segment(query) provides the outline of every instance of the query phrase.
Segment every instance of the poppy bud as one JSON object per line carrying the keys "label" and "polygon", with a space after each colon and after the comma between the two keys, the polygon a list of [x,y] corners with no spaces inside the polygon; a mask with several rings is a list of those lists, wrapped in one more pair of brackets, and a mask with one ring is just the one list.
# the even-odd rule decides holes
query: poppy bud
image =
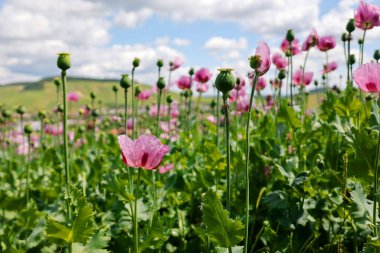
{"label": "poppy bud", "polygon": [[93,110],[92,111],[92,116],[95,118],[99,116],[99,114],[97,110],[95,109]]}
{"label": "poppy bud", "polygon": [[33,129],[31,125],[30,124],[26,124],[28,125],[25,125],[24,130],[24,132],[26,135],[30,135],[33,131]]}
{"label": "poppy bud", "polygon": [[64,110],[63,105],[62,106],[61,104],[57,106],[57,110],[59,113],[63,113]]}
{"label": "poppy bud", "polygon": [[136,59],[135,57],[132,63],[133,65],[133,68],[135,68],[139,67],[141,60],[140,59],[136,57]]}
{"label": "poppy bud", "polygon": [[195,72],[194,69],[195,68],[190,68],[189,72],[188,72],[190,76],[193,76]]}
{"label": "poppy bud", "polygon": [[188,98],[190,96],[190,92],[189,91],[191,90],[185,90],[183,95],[184,95],[185,98]]}
{"label": "poppy bud", "polygon": [[261,66],[262,62],[261,57],[259,55],[256,55],[249,57],[250,65],[251,68],[256,70],[257,69]]}
{"label": "poppy bud", "polygon": [[116,93],[118,90],[117,86],[115,84],[112,88],[112,90]]}
{"label": "poppy bud", "polygon": [[216,78],[215,83],[216,88],[224,94],[230,91],[234,88],[235,82],[235,78],[231,71],[234,69],[217,69],[220,71]]}
{"label": "poppy bud", "polygon": [[3,110],[2,112],[2,116],[5,118],[10,118],[11,116],[11,112],[8,110]]}
{"label": "poppy bud", "polygon": [[90,92],[90,97],[92,100],[96,98],[96,94],[94,92]]}
{"label": "poppy bud", "polygon": [[368,95],[365,97],[366,101],[371,101],[373,99],[372,95]]}
{"label": "poppy bud", "polygon": [[341,39],[344,43],[345,42],[348,40],[348,36],[347,33],[343,33],[341,37]]}
{"label": "poppy bud", "polygon": [[160,68],[164,66],[164,63],[162,59],[158,59],[160,60],[157,60],[157,67]]}
{"label": "poppy bud", "polygon": [[280,70],[278,74],[278,78],[281,80],[285,79],[286,75],[286,71],[284,70]]}
{"label": "poppy bud", "polygon": [[39,110],[38,116],[40,119],[44,119],[46,116],[46,111],[42,110],[40,112]]}
{"label": "poppy bud", "polygon": [[24,106],[20,106],[16,109],[16,113],[17,113],[21,115],[25,114],[26,110]]}
{"label": "poppy bud", "polygon": [[241,82],[239,77],[237,77],[236,80],[236,85],[239,86]]}
{"label": "poppy bud", "polygon": [[216,105],[216,101],[214,100],[213,99],[210,103],[210,107],[213,109]]}
{"label": "poppy bud", "polygon": [[79,125],[78,132],[78,133],[82,134],[83,132],[84,134],[85,128],[82,124],[80,127]]}
{"label": "poppy bud", "polygon": [[318,86],[318,81],[316,80],[314,80],[314,85],[317,86]]}
{"label": "poppy bud", "polygon": [[124,74],[120,76],[122,76],[122,77],[120,81],[120,86],[126,90],[131,86],[131,79],[130,81],[129,76],[128,74]]}
{"label": "poppy bud", "polygon": [[170,104],[174,101],[173,100],[171,96],[169,94],[166,99],[167,103]]}
{"label": "poppy bud", "polygon": [[135,89],[135,97],[138,97],[141,92],[140,88],[138,87],[140,86],[136,86]]}
{"label": "poppy bud", "polygon": [[156,84],[158,89],[162,90],[163,89],[164,89],[166,85],[165,82],[165,81],[163,77],[160,77]]}
{"label": "poppy bud", "polygon": [[350,19],[347,24],[346,27],[346,31],[350,33],[352,33],[355,29],[355,21],[354,19]]}
{"label": "poppy bud", "polygon": [[374,53],[374,56],[373,56],[376,61],[379,61],[380,59],[380,50],[376,50]]}
{"label": "poppy bud", "polygon": [[349,57],[349,64],[351,65],[355,64],[356,61],[354,53],[353,55],[352,53]]}
{"label": "poppy bud", "polygon": [[71,67],[71,63],[70,54],[68,53],[59,53],[58,55],[57,64],[58,68],[59,68],[63,71],[65,71]]}
{"label": "poppy bud", "polygon": [[361,39],[358,39],[358,44],[361,45],[363,44],[363,39],[359,38]]}
{"label": "poppy bud", "polygon": [[54,83],[57,88],[60,86],[60,82],[58,78],[54,78]]}
{"label": "poppy bud", "polygon": [[294,33],[292,29],[290,29],[287,31],[286,38],[288,42],[292,42],[294,39],[295,38]]}

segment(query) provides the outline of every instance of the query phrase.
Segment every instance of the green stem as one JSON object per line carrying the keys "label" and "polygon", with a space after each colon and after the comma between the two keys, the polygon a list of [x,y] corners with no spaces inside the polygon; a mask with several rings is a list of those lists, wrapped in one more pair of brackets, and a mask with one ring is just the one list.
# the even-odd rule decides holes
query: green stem
{"label": "green stem", "polygon": [[[377,200],[378,182],[378,163],[380,147],[380,131],[379,129],[378,136],[378,141],[376,150],[376,154],[374,166],[375,173],[374,176],[374,188],[373,215],[374,231],[374,235],[376,238],[378,234],[377,229]],[[380,98],[379,96],[378,103],[380,103]],[[377,114],[379,113],[377,112],[376,112]]]}
{"label": "green stem", "polygon": [[249,229],[249,177],[249,130],[250,120],[252,112],[252,106],[254,95],[255,88],[258,80],[258,75],[259,77],[258,71],[256,71],[255,76],[252,83],[252,87],[251,91],[249,108],[248,110],[248,114],[246,126],[246,150],[245,157],[246,155],[245,169],[246,191],[246,205],[245,207],[246,211],[245,216],[246,221],[245,232],[244,252],[247,253],[248,251],[248,241],[249,235],[248,237]]}
{"label": "green stem", "polygon": [[[351,87],[352,85],[352,81],[351,83],[352,75],[350,76],[349,62],[351,47],[350,49],[351,45],[351,42],[350,44],[351,38],[351,33],[349,33],[349,35],[347,45],[347,69],[348,67],[347,71],[348,71],[347,76],[347,80],[349,83]],[[352,71],[351,72],[352,74]]]}
{"label": "green stem", "polygon": [[227,209],[230,214],[231,208],[231,196],[230,171],[230,126],[228,108],[228,93],[223,93],[223,100],[225,115],[225,121],[226,131],[225,131],[227,159],[226,173],[227,179]]}
{"label": "green stem", "polygon": [[[290,88],[291,102],[291,106],[293,106],[293,69],[292,54],[290,54]],[[292,49],[289,50],[292,51]]]}
{"label": "green stem", "polygon": [[361,51],[360,65],[364,64],[363,63],[364,47],[365,36],[366,34],[367,28],[367,24],[366,27],[365,27],[362,40]]}
{"label": "green stem", "polygon": [[135,139],[135,126],[134,122],[135,118],[135,109],[134,102],[135,98],[134,81],[134,75],[135,67],[133,67],[132,72],[132,81],[131,79],[132,85],[131,84],[132,89],[132,93],[131,91],[132,99],[132,139]]}
{"label": "green stem", "polygon": [[30,134],[27,135],[28,145],[28,154],[27,158],[28,156],[27,166],[26,171],[27,169],[26,187],[26,202],[28,205],[29,201],[29,182],[30,172],[29,174],[30,166],[30,152],[31,154],[30,150],[31,142]]}
{"label": "green stem", "polygon": [[160,123],[159,125],[160,121],[159,122],[160,118],[160,109],[161,103],[162,89],[159,89],[158,95],[157,98],[157,117],[156,134],[157,138],[159,137],[159,133]]}
{"label": "green stem", "polygon": [[[63,130],[64,150],[64,164],[66,179],[65,183],[66,189],[66,194],[70,195],[69,193],[70,177],[69,168],[68,153],[68,149],[67,128],[67,102],[66,95],[67,91],[66,82],[66,71],[63,70],[61,73],[62,84],[63,90],[63,120]],[[69,199],[68,197],[66,201],[66,206],[67,212],[66,217],[67,223],[70,223],[71,217],[71,211]]]}
{"label": "green stem", "polygon": [[301,121],[303,124],[305,108],[304,92],[305,82],[304,78],[306,65],[307,60],[310,50],[311,49],[308,49],[305,57],[302,69],[302,73],[301,90]]}
{"label": "green stem", "polygon": [[220,115],[219,108],[219,91],[217,91],[216,106],[216,118],[217,116],[216,125],[216,145],[218,148],[219,140],[219,113]]}
{"label": "green stem", "polygon": [[135,198],[134,215],[135,213],[134,222],[134,234],[135,252],[138,253],[139,242],[138,229],[138,221],[137,214],[138,214],[137,210],[139,190],[140,186],[141,168],[138,169],[138,174],[136,192]]}
{"label": "green stem", "polygon": [[[325,78],[326,84],[326,88],[328,86],[329,78],[328,80],[328,75],[329,75],[327,71],[325,74],[326,80]],[[328,64],[328,53],[326,50],[326,68]]]}
{"label": "green stem", "polygon": [[171,124],[171,103],[168,103],[168,137],[169,135],[168,143],[170,143],[171,139],[171,128],[170,130]]}

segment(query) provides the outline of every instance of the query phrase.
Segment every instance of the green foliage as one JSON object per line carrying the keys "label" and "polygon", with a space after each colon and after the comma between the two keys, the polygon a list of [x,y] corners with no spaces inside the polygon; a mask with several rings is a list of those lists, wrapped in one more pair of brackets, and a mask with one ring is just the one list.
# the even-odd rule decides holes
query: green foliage
{"label": "green foliage", "polygon": [[243,240],[244,236],[244,226],[239,219],[234,220],[229,217],[229,213],[223,207],[216,192],[210,188],[205,194],[203,198],[202,206],[203,214],[203,221],[206,225],[209,238],[215,242],[218,245],[222,247],[229,248],[236,245]]}

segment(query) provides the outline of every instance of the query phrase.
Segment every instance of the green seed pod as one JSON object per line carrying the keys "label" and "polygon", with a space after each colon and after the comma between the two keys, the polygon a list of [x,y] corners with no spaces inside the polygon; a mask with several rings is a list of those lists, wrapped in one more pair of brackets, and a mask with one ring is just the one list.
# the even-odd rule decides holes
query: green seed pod
{"label": "green seed pod", "polygon": [[363,39],[359,38],[358,40],[358,44],[361,45],[363,44]]}
{"label": "green seed pod", "polygon": [[135,90],[135,97],[138,97],[141,92],[141,90],[138,85],[137,87],[136,85]]}
{"label": "green seed pod", "polygon": [[190,92],[189,91],[191,90],[185,90],[183,94],[185,98],[188,98],[190,96]]}
{"label": "green seed pod", "polygon": [[314,80],[314,85],[317,86],[318,86],[318,81],[316,80]]}
{"label": "green seed pod", "polygon": [[217,101],[213,100],[210,102],[210,106],[212,109],[215,108],[216,104],[216,102]]}
{"label": "green seed pod", "polygon": [[173,99],[169,94],[166,99],[167,103],[170,104],[173,102]]}
{"label": "green seed pod", "polygon": [[59,113],[63,113],[64,111],[63,104],[62,106],[61,104],[57,106],[57,110]]}
{"label": "green seed pod", "polygon": [[284,70],[280,70],[278,74],[278,78],[281,80],[285,79],[286,75],[286,71]]}
{"label": "green seed pod", "polygon": [[96,98],[96,94],[94,92],[90,92],[90,97],[92,100]]}
{"label": "green seed pod", "polygon": [[118,92],[118,89],[116,85],[115,84],[112,88],[113,92],[116,92],[114,93]]}
{"label": "green seed pod", "polygon": [[158,89],[162,90],[163,89],[164,89],[166,85],[165,82],[165,81],[163,77],[160,77],[156,84]]}
{"label": "green seed pod", "polygon": [[355,21],[354,19],[350,19],[347,24],[346,27],[346,31],[350,33],[352,33],[355,29]]}
{"label": "green seed pod", "polygon": [[136,57],[136,59],[135,57],[132,63],[133,65],[133,68],[135,68],[139,67],[141,60],[140,59]]}
{"label": "green seed pod", "polygon": [[347,33],[343,33],[341,37],[341,40],[344,42],[348,41],[348,37]]}
{"label": "green seed pod", "polygon": [[219,73],[217,76],[215,81],[215,85],[218,90],[224,94],[225,94],[233,89],[236,81],[234,75],[232,74],[232,70],[234,69],[218,69]]}
{"label": "green seed pod", "polygon": [[25,114],[26,110],[24,106],[19,106],[16,110],[16,114],[17,112],[20,116],[21,115]]}
{"label": "green seed pod", "polygon": [[261,66],[262,62],[261,57],[259,55],[256,55],[249,57],[250,65],[251,68],[256,70],[257,69]]}
{"label": "green seed pod", "polygon": [[295,37],[294,33],[292,29],[290,29],[287,31],[286,38],[288,42],[292,42],[293,41]]}
{"label": "green seed pod", "polygon": [[131,81],[128,74],[124,74],[120,76],[122,76],[122,77],[120,81],[120,86],[126,90],[132,85]]}
{"label": "green seed pod", "polygon": [[59,68],[63,71],[65,71],[71,67],[71,63],[70,54],[68,53],[59,53],[58,55],[57,64],[58,68]]}
{"label": "green seed pod", "polygon": [[239,77],[237,77],[236,80],[236,85],[239,86],[240,86],[241,81]]}
{"label": "green seed pod", "polygon": [[376,61],[379,61],[380,59],[380,50],[375,50],[374,55],[375,56],[373,56]]}
{"label": "green seed pod", "polygon": [[92,115],[95,119],[96,118],[99,116],[98,110],[97,112],[97,109],[94,109],[93,111],[92,109]]}
{"label": "green seed pod", "polygon": [[31,125],[30,124],[26,124],[28,125],[25,125],[24,129],[24,133],[28,135],[30,135],[33,131],[33,129]]}
{"label": "green seed pod", "polygon": [[40,119],[44,119],[46,116],[46,111],[45,110],[41,110],[40,112],[39,110],[38,116]]}
{"label": "green seed pod", "polygon": [[349,57],[349,64],[351,65],[355,64],[356,61],[354,53],[353,55],[352,53]]}
{"label": "green seed pod", "polygon": [[86,106],[86,110],[89,111],[92,109],[91,105],[87,104]]}
{"label": "green seed pod", "polygon": [[157,62],[157,66],[158,68],[162,68],[164,65],[164,63],[162,59],[158,59]]}
{"label": "green seed pod", "polygon": [[61,83],[60,84],[59,78],[54,78],[54,83],[57,88],[60,87]]}
{"label": "green seed pod", "polygon": [[189,72],[188,72],[190,76],[193,76],[195,72],[194,69],[195,68],[190,68]]}
{"label": "green seed pod", "polygon": [[11,111],[9,110],[3,110],[2,112],[2,116],[7,119],[8,118],[12,117],[11,116]]}
{"label": "green seed pod", "polygon": [[326,75],[324,73],[322,76],[322,80],[326,80]]}
{"label": "green seed pod", "polygon": [[2,117],[0,119],[0,125],[4,124],[6,121],[6,119]]}
{"label": "green seed pod", "polygon": [[82,125],[78,128],[78,132],[81,134],[84,133],[85,129],[86,128]]}

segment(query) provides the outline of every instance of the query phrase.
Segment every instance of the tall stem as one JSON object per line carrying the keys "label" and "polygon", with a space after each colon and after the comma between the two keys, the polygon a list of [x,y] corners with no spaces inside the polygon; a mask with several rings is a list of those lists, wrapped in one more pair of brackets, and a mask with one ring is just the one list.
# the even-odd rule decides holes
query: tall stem
{"label": "tall stem", "polygon": [[138,227],[138,221],[137,214],[138,214],[137,210],[139,193],[140,184],[141,170],[143,169],[139,168],[138,170],[138,174],[136,192],[135,198],[134,215],[134,235],[135,253],[138,253],[139,244]]}
{"label": "tall stem", "polygon": [[365,37],[367,29],[367,24],[366,27],[365,27],[362,40],[361,51],[360,65],[364,64],[363,63],[364,47]]}
{"label": "tall stem", "polygon": [[[378,163],[380,147],[380,131],[379,129],[378,136],[378,141],[376,151],[375,164],[374,168],[375,172],[374,177],[374,187],[373,214],[374,231],[374,235],[376,238],[378,234],[377,227],[377,203],[378,179]],[[379,96],[377,103],[380,103],[380,98]],[[377,114],[379,113],[377,112],[376,112]]]}
{"label": "tall stem", "polygon": [[250,120],[252,112],[252,106],[255,88],[258,80],[258,75],[259,77],[258,71],[256,71],[255,76],[252,83],[252,87],[251,91],[249,108],[248,110],[248,114],[246,126],[246,154],[245,152],[246,159],[245,168],[246,190],[246,201],[245,212],[246,210],[245,217],[246,215],[245,237],[244,252],[246,253],[248,252],[249,224],[249,192],[250,194],[249,187],[249,130]]}
{"label": "tall stem", "polygon": [[231,210],[231,196],[230,171],[230,136],[229,125],[230,127],[228,108],[228,93],[223,93],[223,104],[225,115],[225,123],[226,129],[225,134],[225,138],[227,158],[226,174],[227,178],[227,209],[229,213]]}
{"label": "tall stem", "polygon": [[350,75],[349,64],[350,53],[351,47],[350,49],[351,45],[351,42],[350,44],[351,38],[351,33],[349,33],[349,35],[347,45],[347,69],[348,67],[347,71],[348,71],[347,75],[348,79],[347,79],[350,85],[351,87],[352,85],[352,81],[351,83],[352,76]]}
{"label": "tall stem", "polygon": [[310,51],[310,47],[307,51],[304,61],[302,71],[301,91],[301,121],[303,124],[304,116],[305,107],[304,92],[305,82],[304,78],[306,65],[307,59]]}
{"label": "tall stem", "polygon": [[[293,66],[292,57],[292,53],[290,55],[290,90],[291,102],[291,106],[293,106]],[[290,46],[290,51],[292,52],[292,50]]]}
{"label": "tall stem", "polygon": [[160,124],[159,126],[160,120],[160,109],[161,103],[162,89],[159,89],[158,95],[157,98],[157,118],[156,123],[157,121],[156,128],[156,135],[158,139],[159,136],[159,132]]}
{"label": "tall stem", "polygon": [[28,146],[28,154],[27,159],[28,157],[27,165],[27,169],[26,167],[27,172],[26,185],[26,202],[28,205],[29,201],[29,182],[30,172],[29,174],[30,166],[30,151],[31,141],[30,134],[27,134]]}
{"label": "tall stem", "polygon": [[216,146],[218,146],[219,142],[219,113],[220,115],[219,108],[219,91],[217,91],[217,95],[216,108],[216,118],[217,116],[216,125]]}
{"label": "tall stem", "polygon": [[[328,77],[328,72],[325,73],[326,81],[325,79],[326,83],[326,87],[328,87],[329,80]],[[326,68],[328,64],[328,53],[326,50]]]}
{"label": "tall stem", "polygon": [[134,102],[135,98],[134,81],[134,75],[135,67],[133,67],[132,70],[132,81],[131,79],[132,85],[131,84],[132,90],[131,95],[132,99],[132,139],[136,138],[135,137],[135,126],[134,122],[135,118],[135,109]]}

